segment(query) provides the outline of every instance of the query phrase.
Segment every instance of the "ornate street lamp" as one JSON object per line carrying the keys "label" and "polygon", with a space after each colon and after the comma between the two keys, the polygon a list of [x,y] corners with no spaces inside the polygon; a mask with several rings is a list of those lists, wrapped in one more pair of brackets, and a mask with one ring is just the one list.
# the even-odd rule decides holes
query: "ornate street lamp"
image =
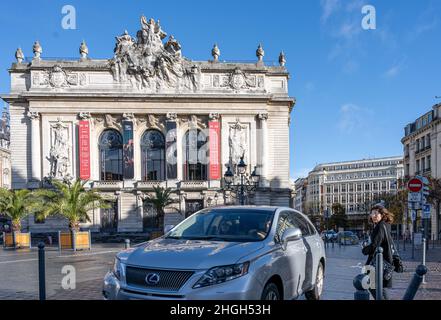
{"label": "ornate street lamp", "polygon": [[257,174],[257,167],[255,167],[251,175],[248,177],[246,173],[247,169],[247,166],[244,161],[244,157],[242,156],[237,166],[237,171],[239,175],[240,179],[240,184],[234,184],[235,177],[229,165],[227,170],[224,175],[225,186],[222,191],[229,191],[236,195],[235,197],[239,198],[240,204],[243,205],[245,204],[245,196],[250,193],[256,190],[258,186],[260,179],[260,175]]}

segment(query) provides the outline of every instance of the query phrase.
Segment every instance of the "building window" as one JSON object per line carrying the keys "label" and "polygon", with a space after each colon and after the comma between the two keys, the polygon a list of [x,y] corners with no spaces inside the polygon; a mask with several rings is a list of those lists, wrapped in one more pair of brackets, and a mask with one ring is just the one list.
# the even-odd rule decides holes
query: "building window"
{"label": "building window", "polygon": [[357,192],[361,192],[362,190],[362,184],[357,184]]}
{"label": "building window", "polygon": [[141,139],[142,168],[142,181],[162,181],[166,180],[165,167],[165,142],[164,135],[157,130],[147,130],[143,135]]}
{"label": "building window", "polygon": [[185,136],[184,153],[184,157],[185,157],[183,166],[184,180],[188,181],[195,180],[202,181],[207,179],[207,161],[206,152],[204,152],[203,148],[207,143],[207,138],[205,134],[200,130],[193,129],[188,131]]}
{"label": "building window", "polygon": [[367,183],[365,185],[365,191],[369,191],[370,189],[370,185],[371,184]]}
{"label": "building window", "polygon": [[119,181],[123,180],[123,147],[122,138],[121,134],[117,131],[113,129],[109,129],[104,131],[101,135],[99,142],[100,158],[100,179],[103,181]]}
{"label": "building window", "polygon": [[427,156],[427,163],[426,167],[427,171],[431,170],[431,156],[429,156],[431,155]]}
{"label": "building window", "polygon": [[428,149],[431,145],[430,137],[430,133],[426,135],[426,146]]}

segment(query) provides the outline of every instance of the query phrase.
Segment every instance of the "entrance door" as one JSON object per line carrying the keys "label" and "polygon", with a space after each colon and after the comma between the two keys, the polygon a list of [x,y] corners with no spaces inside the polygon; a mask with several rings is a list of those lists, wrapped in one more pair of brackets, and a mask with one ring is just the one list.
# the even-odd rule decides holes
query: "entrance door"
{"label": "entrance door", "polygon": [[111,207],[106,209],[101,209],[101,232],[112,233],[113,233],[117,232],[118,220],[118,202],[116,201],[111,201],[107,202],[111,205]]}
{"label": "entrance door", "polygon": [[198,211],[202,209],[203,209],[203,200],[186,200],[185,205],[185,216],[188,217]]}
{"label": "entrance door", "polygon": [[158,224],[157,213],[155,209],[152,204],[144,202],[143,205],[143,229],[146,230],[153,230],[159,228]]}

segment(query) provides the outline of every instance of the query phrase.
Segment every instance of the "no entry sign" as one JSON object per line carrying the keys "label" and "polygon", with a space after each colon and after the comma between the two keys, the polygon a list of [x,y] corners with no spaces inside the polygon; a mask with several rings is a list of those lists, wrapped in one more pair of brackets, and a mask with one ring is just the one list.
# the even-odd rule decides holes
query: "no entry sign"
{"label": "no entry sign", "polygon": [[414,192],[419,192],[421,191],[423,187],[423,183],[420,179],[414,178],[408,182],[408,187],[409,191]]}

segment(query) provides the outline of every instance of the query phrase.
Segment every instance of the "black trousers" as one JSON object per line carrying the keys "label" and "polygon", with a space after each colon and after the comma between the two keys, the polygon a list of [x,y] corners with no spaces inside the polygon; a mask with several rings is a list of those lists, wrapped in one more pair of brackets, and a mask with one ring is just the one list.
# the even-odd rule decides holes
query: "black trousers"
{"label": "black trousers", "polygon": [[[383,288],[383,292],[382,299],[385,300],[390,300],[389,294],[387,288]],[[369,289],[370,292],[374,299],[376,299],[376,289]]]}

